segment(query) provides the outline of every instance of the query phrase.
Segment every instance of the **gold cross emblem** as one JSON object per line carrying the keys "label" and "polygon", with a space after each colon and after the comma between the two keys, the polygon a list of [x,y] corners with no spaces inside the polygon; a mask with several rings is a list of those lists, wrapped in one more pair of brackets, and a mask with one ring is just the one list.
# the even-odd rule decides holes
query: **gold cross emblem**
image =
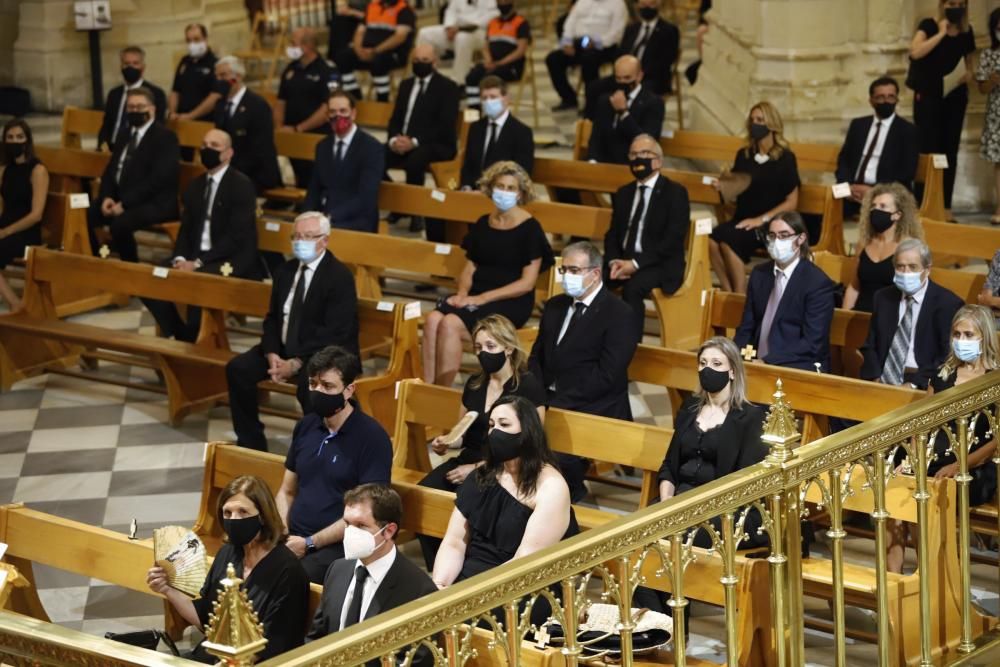
{"label": "gold cross emblem", "polygon": [[447,186],[449,190],[455,190],[458,188],[458,184],[455,178],[452,178],[448,180]]}
{"label": "gold cross emblem", "polygon": [[106,259],[110,256],[111,252],[109,247],[106,243],[100,247],[98,254],[102,259]]}
{"label": "gold cross emblem", "polygon": [[228,278],[233,272],[233,267],[229,262],[225,262],[220,268],[220,274]]}
{"label": "gold cross emblem", "polygon": [[745,361],[749,362],[753,360],[757,356],[757,351],[751,344],[748,344],[741,350],[741,354]]}

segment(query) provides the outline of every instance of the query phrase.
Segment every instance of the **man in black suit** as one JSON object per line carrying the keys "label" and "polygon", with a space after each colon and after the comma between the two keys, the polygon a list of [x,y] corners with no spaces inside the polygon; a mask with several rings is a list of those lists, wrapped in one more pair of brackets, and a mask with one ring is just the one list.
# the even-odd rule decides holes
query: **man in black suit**
{"label": "man in black suit", "polygon": [[[632,322],[632,309],[602,284],[602,257],[600,251],[587,240],[566,245],[562,253],[561,274],[565,293],[553,297],[546,304],[542,313],[537,337],[531,351],[529,366],[536,378],[540,378],[546,388],[549,406],[630,421],[632,416],[629,400],[627,371],[638,341]],[[573,503],[585,497],[587,490],[583,481],[589,462],[579,457],[559,455],[560,466],[569,486]]]}
{"label": "man in black suit", "polygon": [[144,87],[127,91],[125,118],[128,129],[116,146],[102,176],[98,198],[100,205],[89,207],[88,216],[92,248],[97,252],[98,244],[94,231],[97,227],[110,226],[112,247],[123,261],[138,262],[138,252],[134,236],[136,230],[147,228],[155,224],[177,219],[178,211],[179,145],[175,134],[155,121],[157,112],[154,94]]}
{"label": "man in black suit", "polygon": [[899,89],[898,83],[892,77],[884,76],[873,81],[869,88],[869,101],[875,115],[856,118],[851,121],[844,143],[838,155],[838,163],[835,175],[837,182],[851,183],[851,197],[845,201],[845,215],[852,215],[858,212],[860,203],[869,189],[875,184],[897,182],[912,190],[919,155],[917,135],[914,125],[895,113]]}
{"label": "man in black suit", "polygon": [[741,349],[748,345],[755,347],[754,355],[768,364],[807,370],[829,370],[829,338],[834,309],[834,283],[809,260],[808,235],[804,221],[796,211],[778,214],[768,223],[767,248],[772,260],[755,267],[749,278],[743,317],[733,340]]}
{"label": "man in black suit", "polygon": [[259,194],[267,189],[281,186],[281,180],[274,140],[273,114],[266,100],[248,89],[244,83],[245,69],[241,61],[234,56],[226,56],[217,62],[215,68],[217,83],[216,91],[222,95],[215,108],[213,118],[216,127],[225,131],[231,136],[234,150],[233,166],[252,180]]}
{"label": "man in black suit", "polygon": [[385,152],[381,143],[355,124],[356,112],[354,97],[345,91],[334,91],[329,97],[327,104],[329,123],[334,133],[317,144],[315,162],[304,205],[305,210],[321,210],[329,216],[333,227],[376,233],[379,218],[378,191],[385,169]]}
{"label": "man in black suit", "polygon": [[[388,128],[388,139],[386,147],[386,165],[387,169],[402,168],[406,174],[406,184],[423,185],[427,168],[431,162],[449,160],[455,156],[457,148],[456,123],[460,98],[460,89],[454,82],[436,71],[437,58],[433,46],[422,43],[413,48],[412,70],[414,75],[401,83]],[[427,240],[441,242],[445,241],[443,223],[435,221],[428,225]],[[411,223],[410,231],[420,231],[423,222],[415,218]]]}
{"label": "man in black suit", "polygon": [[102,124],[98,134],[98,146],[106,146],[110,149],[114,149],[123,136],[127,136],[129,128],[126,115],[126,91],[144,87],[152,93],[155,107],[155,120],[163,123],[168,106],[166,94],[162,89],[144,80],[145,62],[145,53],[141,47],[132,45],[120,50],[120,63],[124,83],[111,89],[106,100]]}
{"label": "man in black suit", "polygon": [[638,60],[635,56],[627,55],[617,59],[614,66],[617,89],[612,93],[601,98],[598,102],[586,159],[598,162],[624,164],[628,162],[629,147],[637,135],[645,133],[657,138],[661,134],[665,110],[663,100],[643,86],[643,73]]}
{"label": "man in black suit", "polygon": [[[352,625],[435,592],[437,588],[429,576],[396,548],[395,539],[399,532],[403,509],[400,497],[389,485],[363,484],[347,492],[344,497],[345,557],[334,561],[327,571],[323,584],[323,594],[306,641],[314,641],[347,628]],[[418,651],[413,664],[432,665],[429,655]]]}
{"label": "man in black suit", "polygon": [[302,408],[308,412],[308,377],[300,372],[314,353],[327,346],[336,345],[358,355],[357,295],[352,274],[327,248],[330,224],[325,215],[312,211],[299,215],[294,222],[293,251],[295,258],[279,266],[274,272],[269,310],[264,320],[261,343],[230,360],[226,367],[231,415],[238,445],[266,451],[266,442],[257,404],[257,382],[269,379],[276,382],[292,381],[297,383],[297,397]]}
{"label": "man in black suit", "polygon": [[[193,181],[182,195],[181,225],[171,258],[163,264],[177,271],[189,271],[257,280],[262,279],[262,266],[257,249],[255,188],[248,178],[230,165],[233,155],[230,137],[221,130],[213,129],[206,133],[200,152],[202,162],[208,171]],[[172,302],[150,299],[143,299],[165,337],[191,342],[196,341],[201,321],[201,308],[188,306],[186,320],[180,316],[177,306]]]}
{"label": "man in black suit", "polygon": [[605,278],[611,288],[622,287],[623,300],[632,308],[635,315],[637,335],[641,337],[645,318],[644,300],[654,288],[659,287],[667,294],[673,294],[683,282],[685,266],[685,242],[689,228],[690,208],[687,191],[661,174],[662,148],[654,137],[642,133],[633,141],[629,151],[630,169],[637,180],[622,187],[614,194],[612,223],[604,238]]}
{"label": "man in black suit", "polygon": [[532,129],[517,119],[510,111],[510,102],[505,81],[497,76],[490,75],[480,80],[480,97],[483,115],[475,122],[470,125],[461,170],[461,188],[469,190],[474,189],[483,171],[496,161],[513,160],[531,174],[534,158],[534,142]]}
{"label": "man in black suit", "polygon": [[[673,68],[679,52],[680,32],[676,26],[659,16],[659,10],[663,0],[639,0],[636,4],[640,20],[629,23],[625,30],[621,44],[621,53],[635,56],[640,62],[644,73],[643,84],[648,90],[661,97],[672,92],[672,83]],[[601,96],[612,93],[615,87],[615,80],[612,75],[595,80],[586,86],[585,117],[594,121],[596,105]]]}
{"label": "man in black suit", "polygon": [[907,385],[917,389],[926,389],[931,379],[947,358],[951,348],[951,320],[963,303],[959,297],[929,279],[932,262],[930,250],[924,242],[916,239],[904,239],[897,247],[894,254],[895,285],[876,291],[867,340],[862,350],[864,361],[860,376],[864,379],[895,385]]}

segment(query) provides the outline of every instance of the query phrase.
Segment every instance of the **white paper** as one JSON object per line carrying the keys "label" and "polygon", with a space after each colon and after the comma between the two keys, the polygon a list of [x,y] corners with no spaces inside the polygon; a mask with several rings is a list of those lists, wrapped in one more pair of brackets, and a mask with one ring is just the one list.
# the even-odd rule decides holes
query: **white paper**
{"label": "white paper", "polygon": [[377,310],[385,312],[392,312],[394,309],[394,305],[392,302],[384,301],[379,301],[377,304]]}
{"label": "white paper", "polygon": [[947,155],[943,154],[932,154],[932,163],[934,168],[939,169],[947,169],[949,166]]}
{"label": "white paper", "polygon": [[713,228],[713,218],[703,218],[695,220],[695,235],[706,235],[711,233]]}
{"label": "white paper", "polygon": [[421,303],[416,301],[406,303],[404,310],[404,320],[408,320],[421,317]]}
{"label": "white paper", "polygon": [[450,255],[452,247],[450,244],[443,244],[439,243],[435,245],[435,253],[442,255]]}
{"label": "white paper", "polygon": [[8,547],[7,543],[0,542],[0,558],[3,558]]}
{"label": "white paper", "polygon": [[74,193],[70,195],[70,209],[85,209],[90,207],[89,199],[89,195],[86,193]]}
{"label": "white paper", "polygon": [[435,189],[431,191],[431,198],[439,202],[443,202],[446,200],[446,196],[444,192]]}
{"label": "white paper", "polygon": [[266,222],[265,227],[266,231],[271,232],[280,232],[281,228],[281,224],[277,222]]}
{"label": "white paper", "polygon": [[167,278],[169,274],[169,269],[165,267],[154,267],[154,268],[152,273],[154,277],[161,278]]}
{"label": "white paper", "polygon": [[670,129],[664,129],[661,133],[661,137],[666,138],[673,138],[674,136],[674,131]]}
{"label": "white paper", "polygon": [[466,123],[474,123],[480,119],[480,112],[475,109],[465,109],[463,118]]}
{"label": "white paper", "polygon": [[716,181],[717,180],[713,177],[707,175],[702,177],[702,184],[705,185],[712,186]]}
{"label": "white paper", "polygon": [[833,184],[832,189],[833,196],[837,199],[847,198],[851,196],[850,184],[846,182]]}

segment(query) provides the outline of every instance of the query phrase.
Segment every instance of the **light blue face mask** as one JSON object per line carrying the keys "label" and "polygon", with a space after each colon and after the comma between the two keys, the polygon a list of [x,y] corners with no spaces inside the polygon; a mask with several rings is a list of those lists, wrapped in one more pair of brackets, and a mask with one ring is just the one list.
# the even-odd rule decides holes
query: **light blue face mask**
{"label": "light blue face mask", "polygon": [[974,362],[981,354],[981,340],[952,339],[952,348],[955,355],[960,361],[967,363]]}
{"label": "light blue face mask", "polygon": [[504,113],[504,106],[502,98],[491,98],[483,101],[482,104],[483,111],[488,118],[495,119]]}
{"label": "light blue face mask", "polygon": [[505,212],[516,206],[518,202],[518,193],[516,192],[505,191],[494,188],[492,191],[492,200],[500,211]]}
{"label": "light blue face mask", "polygon": [[920,290],[923,281],[921,276],[923,272],[918,272],[912,273],[896,271],[894,275],[893,281],[896,287],[905,294],[911,296]]}
{"label": "light blue face mask", "polygon": [[294,256],[302,263],[307,264],[315,260],[319,253],[316,250],[316,240],[293,240],[292,247]]}
{"label": "light blue face mask", "polygon": [[575,299],[583,295],[587,289],[584,284],[584,275],[567,273],[562,276],[563,291],[567,294]]}

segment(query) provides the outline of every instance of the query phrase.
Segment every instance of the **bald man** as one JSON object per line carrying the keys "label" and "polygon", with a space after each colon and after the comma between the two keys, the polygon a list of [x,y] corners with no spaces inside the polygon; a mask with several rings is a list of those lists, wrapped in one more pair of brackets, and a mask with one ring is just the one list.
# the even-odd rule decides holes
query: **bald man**
{"label": "bald man", "polygon": [[643,74],[639,61],[635,56],[626,55],[618,58],[614,63],[615,91],[601,97],[597,106],[588,150],[587,159],[598,162],[624,164],[628,162],[628,154],[631,143],[639,134],[647,134],[658,138],[661,134],[665,111],[663,99],[642,86]]}
{"label": "bald man", "polygon": [[[207,171],[189,184],[182,197],[181,225],[172,256],[162,264],[176,271],[188,271],[258,280],[264,276],[257,249],[255,186],[249,178],[230,164],[234,154],[230,135],[218,128],[206,132],[200,151],[201,160]],[[163,336],[192,343],[197,337],[201,320],[200,308],[188,307],[186,321],[174,303],[144,298],[144,303],[153,315]]]}

